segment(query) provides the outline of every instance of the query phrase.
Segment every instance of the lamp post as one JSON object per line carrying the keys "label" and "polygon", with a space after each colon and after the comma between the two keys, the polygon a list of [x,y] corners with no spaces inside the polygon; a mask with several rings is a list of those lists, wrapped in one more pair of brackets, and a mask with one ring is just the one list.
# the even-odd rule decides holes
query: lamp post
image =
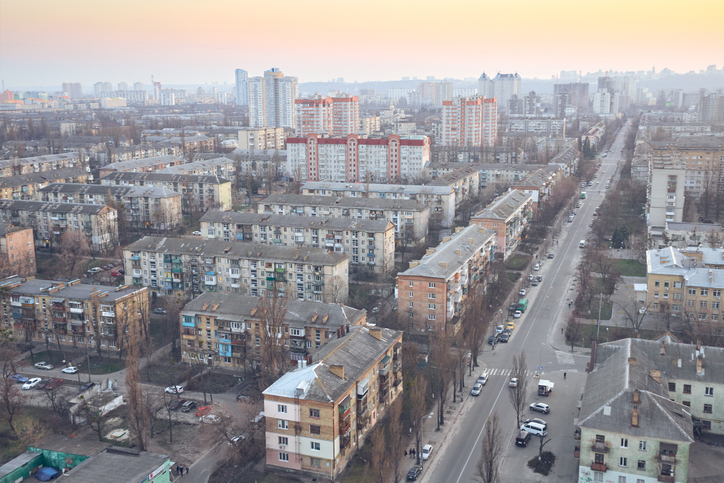
{"label": "lamp post", "polygon": [[600,293],[599,308],[598,318],[597,327],[597,334],[596,341],[598,345],[599,339],[600,323],[601,317],[601,313],[602,299],[603,293]]}
{"label": "lamp post", "polygon": [[421,462],[420,451],[419,445],[420,439],[422,439],[424,435],[424,427],[422,424],[424,419],[429,419],[433,417],[434,416],[434,412],[432,412],[427,415],[422,416],[420,419],[420,436],[421,437],[416,440],[416,457],[418,466]]}

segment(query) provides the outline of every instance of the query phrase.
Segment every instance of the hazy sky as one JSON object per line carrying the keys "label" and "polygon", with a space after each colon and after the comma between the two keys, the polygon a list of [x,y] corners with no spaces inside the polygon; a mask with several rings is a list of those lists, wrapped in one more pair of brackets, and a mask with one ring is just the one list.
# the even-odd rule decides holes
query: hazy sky
{"label": "hazy sky", "polygon": [[724,64],[724,1],[664,0],[495,0],[122,0],[0,0],[0,76],[8,88],[36,85],[59,85],[65,81],[82,82],[85,88],[98,81],[129,82],[141,81],[148,85],[152,74],[165,85],[233,81],[234,69],[243,68],[254,76],[273,66],[303,82],[323,81],[342,76],[346,81],[381,80],[428,76],[463,78],[488,73],[517,71],[524,77],[548,78],[562,70],[643,70],[669,68],[681,72]]}

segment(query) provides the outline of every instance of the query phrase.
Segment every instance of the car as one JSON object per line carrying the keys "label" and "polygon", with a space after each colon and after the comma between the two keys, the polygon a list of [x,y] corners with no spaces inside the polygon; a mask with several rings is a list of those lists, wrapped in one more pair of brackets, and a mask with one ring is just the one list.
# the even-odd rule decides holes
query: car
{"label": "car", "polygon": [[[207,406],[200,406],[195,413],[195,417],[200,417],[206,415],[211,411],[211,407]],[[189,411],[184,411],[187,412]]]}
{"label": "car", "polygon": [[548,405],[544,403],[534,403],[529,405],[529,409],[533,411],[537,411],[546,414],[548,413],[550,409]]}
{"label": "car", "polygon": [[178,400],[173,400],[169,405],[169,410],[173,411],[181,408],[187,401],[186,399],[176,399]]}
{"label": "car", "polygon": [[539,275],[536,277],[536,281],[541,282],[542,282],[542,277],[543,276]]}
{"label": "car", "polygon": [[374,314],[379,313],[381,308],[379,307],[381,306],[376,306],[372,309],[372,313]]}
{"label": "car", "polygon": [[207,414],[199,418],[199,422],[204,423],[216,423],[220,422],[220,418],[218,416],[211,414]]}
{"label": "car", "polygon": [[531,273],[529,276],[528,274],[528,280],[531,281],[535,278],[534,277]]}
{"label": "car", "polygon": [[37,362],[39,363],[35,363],[34,366],[36,369],[51,370],[52,370],[54,366],[45,362]]}
{"label": "car", "polygon": [[89,274],[95,274],[100,272],[103,270],[99,267],[93,267],[86,272]]}
{"label": "car", "polygon": [[576,203],[576,208],[580,208],[581,207],[581,203],[579,202]]}
{"label": "car", "polygon": [[246,439],[246,435],[244,434],[242,434],[231,438],[231,440],[226,444],[231,445],[236,445],[241,441],[245,440]]}
{"label": "car", "polygon": [[66,382],[61,378],[53,378],[45,385],[45,389],[51,391],[56,389]]}
{"label": "car", "polygon": [[591,221],[590,221],[588,226],[591,227],[592,227],[594,223],[592,219]]}
{"label": "car", "polygon": [[538,263],[536,263],[533,268],[533,271],[539,271],[540,269],[540,264]]}
{"label": "car", "polygon": [[78,372],[79,372],[78,368],[74,366],[69,366],[62,369],[61,372],[67,374],[74,374]]}
{"label": "car", "polygon": [[200,236],[201,234],[201,232],[199,231],[194,231],[193,230],[192,235],[195,235]]}
{"label": "car", "polygon": [[514,314],[513,315],[514,318],[520,318],[522,316],[522,312],[520,310],[516,310]]}
{"label": "car", "polygon": [[413,466],[409,471],[407,475],[407,481],[417,481],[417,479],[422,472],[422,467],[420,466]]}
{"label": "car", "polygon": [[477,379],[476,384],[481,384],[482,386],[486,385],[488,377],[487,373],[482,373]]}
{"label": "car", "polygon": [[168,313],[167,312],[165,309],[159,307],[159,308],[154,309],[154,313],[156,314],[160,314],[164,315]]}
{"label": "car", "polygon": [[189,400],[182,404],[181,411],[184,412],[190,412],[192,409],[197,407],[197,403],[195,401]]}
{"label": "car", "polygon": [[112,271],[111,274],[111,276],[117,277],[123,275],[118,271]]}
{"label": "car", "polygon": [[18,383],[23,383],[27,382],[29,378],[26,377],[19,374],[16,374],[9,376],[9,379],[16,381]]}
{"label": "car", "polygon": [[593,182],[591,181],[590,182],[589,180],[588,185],[590,188],[593,184]]}
{"label": "car", "polygon": [[22,389],[24,390],[28,390],[33,388],[42,381],[42,379],[37,377],[29,379],[23,384]]}
{"label": "car", "polygon": [[508,342],[510,338],[510,334],[505,333],[501,335],[500,340],[501,343],[506,343]]}
{"label": "car", "polygon": [[52,378],[43,378],[39,383],[35,385],[35,389],[39,389],[37,390],[43,389],[47,386],[46,385],[52,381]]}
{"label": "car", "polygon": [[488,344],[490,345],[494,345],[497,341],[498,343],[499,335],[497,333],[490,336],[489,335]]}
{"label": "car", "polygon": [[477,383],[472,387],[470,395],[471,394],[473,396],[478,396],[480,393],[482,389],[483,385],[479,383]]}
{"label": "car", "polygon": [[178,385],[176,386],[170,386],[165,388],[165,393],[172,394],[179,394],[183,393],[184,390],[182,386]]}
{"label": "car", "polygon": [[534,423],[545,426],[547,426],[547,422],[539,418],[529,418],[531,419],[526,419],[523,423],[523,424]]}
{"label": "car", "polygon": [[508,309],[509,312],[515,312],[517,309],[517,304],[511,304]]}
{"label": "car", "polygon": [[550,253],[547,256],[548,259],[552,259],[554,258],[554,254]]}
{"label": "car", "polygon": [[525,289],[521,289],[520,291],[519,289],[519,295],[521,296],[525,296],[527,292],[526,291]]}
{"label": "car", "polygon": [[119,269],[117,270],[121,275],[125,274],[125,273],[124,269]]}
{"label": "car", "polygon": [[507,323],[506,328],[507,329],[512,332],[515,328],[516,326],[515,322],[512,321]]}
{"label": "car", "polygon": [[516,388],[518,385],[518,378],[514,377],[512,378],[511,378],[508,385],[509,387]]}
{"label": "car", "polygon": [[504,328],[504,326],[502,325],[498,325],[496,328],[496,333],[500,334],[501,333],[503,332]]}
{"label": "car", "polygon": [[95,386],[95,383],[91,381],[89,381],[82,385],[79,391],[79,393],[85,392],[86,391]]}
{"label": "car", "polygon": [[535,280],[531,282],[531,286],[536,287],[538,285],[538,281]]}
{"label": "car", "polygon": [[599,213],[595,212],[593,214],[594,217],[598,216],[598,214]]}
{"label": "car", "polygon": [[532,436],[531,433],[527,432],[528,431],[519,430],[515,442],[516,446],[526,447]]}

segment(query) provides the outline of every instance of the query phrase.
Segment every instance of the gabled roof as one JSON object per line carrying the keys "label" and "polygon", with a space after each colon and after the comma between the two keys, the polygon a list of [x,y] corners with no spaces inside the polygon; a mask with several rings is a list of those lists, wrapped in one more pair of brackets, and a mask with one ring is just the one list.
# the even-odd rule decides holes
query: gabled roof
{"label": "gabled roof", "polygon": [[517,190],[512,190],[496,200],[484,210],[473,216],[473,219],[487,219],[506,220],[516,213],[519,209],[532,200],[532,196]]}
{"label": "gabled roof", "polygon": [[372,232],[383,232],[394,229],[394,225],[388,220],[365,220],[350,218],[322,217],[287,215],[273,215],[258,213],[230,212],[212,210],[205,213],[201,218],[200,222],[217,223],[248,224],[254,224],[264,226],[276,226],[298,228],[306,228],[332,230],[350,230]]}
{"label": "gabled roof", "polygon": [[387,199],[381,198],[360,198],[308,195],[280,194],[273,194],[258,203],[262,205],[272,205],[276,204],[281,205],[306,206],[323,206],[347,208],[360,208],[372,210],[385,210],[424,211],[429,209],[429,205],[420,201],[412,200]]}

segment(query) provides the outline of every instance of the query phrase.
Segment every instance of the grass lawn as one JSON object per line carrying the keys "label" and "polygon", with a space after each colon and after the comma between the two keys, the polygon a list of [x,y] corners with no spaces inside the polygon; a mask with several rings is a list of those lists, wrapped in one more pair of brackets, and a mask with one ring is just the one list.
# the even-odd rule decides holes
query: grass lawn
{"label": "grass lawn", "polygon": [[[32,418],[43,422],[47,430],[52,433],[69,434],[73,433],[73,427],[67,418],[61,418],[54,413],[49,412],[48,408],[30,407],[23,407],[14,417],[13,422],[17,429],[21,425],[24,418]],[[5,417],[0,420],[0,465],[4,464],[14,458],[25,452],[28,448],[21,441],[13,439]]]}
{"label": "grass lawn", "polygon": [[521,270],[530,263],[531,256],[518,253],[516,253],[509,258],[506,263],[506,268],[509,270]]}
{"label": "grass lawn", "polygon": [[[125,368],[125,360],[120,360],[115,356],[110,358],[104,355],[103,359],[101,360],[94,356],[90,357],[90,374],[105,374],[119,371]],[[86,373],[88,372],[86,359],[84,358],[77,366],[81,372]]]}
{"label": "grass lawn", "polygon": [[507,272],[506,274],[509,281],[513,282],[517,281],[520,276],[520,274],[515,272]]}
{"label": "grass lawn", "polygon": [[23,360],[23,365],[31,365],[38,362],[46,362],[56,366],[61,366],[63,361],[64,360],[69,362],[79,357],[83,354],[80,350],[72,348],[66,348],[62,351],[57,351],[57,345],[50,344],[50,351],[42,350],[33,352],[33,359],[29,356]]}
{"label": "grass lawn", "polygon": [[646,277],[646,266],[637,260],[620,259],[616,261],[616,267],[620,272],[622,276]]}
{"label": "grass lawn", "polygon": [[[588,310],[587,308],[579,308],[578,312],[585,314],[585,318],[588,320],[597,320],[599,313],[599,298],[595,297],[591,304],[590,316],[587,314]],[[603,305],[601,306],[600,317],[601,320],[610,320],[612,316],[613,304],[609,302],[604,301]]]}

